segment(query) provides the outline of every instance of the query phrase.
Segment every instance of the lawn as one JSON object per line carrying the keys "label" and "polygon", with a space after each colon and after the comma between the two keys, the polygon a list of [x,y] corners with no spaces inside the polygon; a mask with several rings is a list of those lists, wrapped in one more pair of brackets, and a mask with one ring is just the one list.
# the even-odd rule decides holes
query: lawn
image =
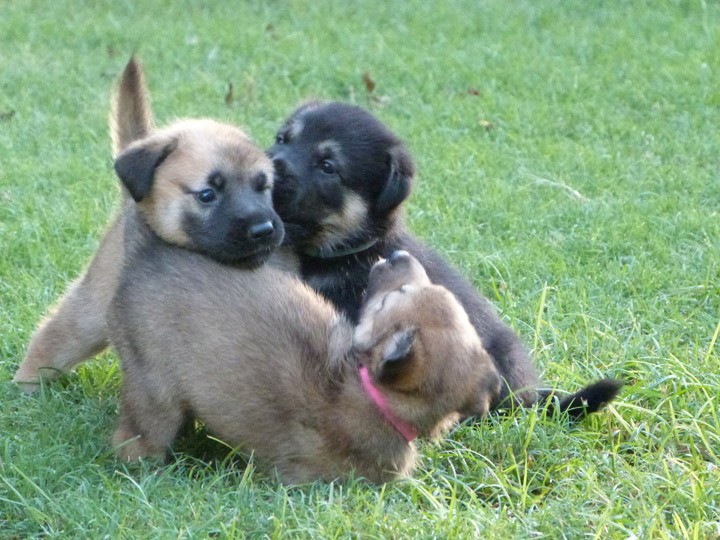
{"label": "lawn", "polygon": [[[582,0],[321,2],[310,0],[260,2],[4,0],[0,14],[0,538],[539,538],[720,538],[720,68],[720,6],[714,1],[588,1]],[[372,110],[408,143],[419,174],[406,209],[411,228],[461,269],[523,337],[548,385],[572,391],[598,377],[615,376],[628,382],[619,399],[602,412],[575,426],[549,419],[533,409],[458,428],[440,445],[423,444],[421,466],[412,479],[375,487],[359,480],[286,488],[237,457],[205,452],[197,437],[182,441],[168,465],[124,466],[114,459],[110,445],[121,380],[116,358],[110,351],[34,395],[23,395],[10,381],[36,324],[86,264],[120,198],[112,168],[107,119],[112,84],[133,51],[144,60],[159,123],[185,116],[207,116],[243,125],[262,146],[269,146],[282,119],[302,100],[314,97],[352,102]]]}

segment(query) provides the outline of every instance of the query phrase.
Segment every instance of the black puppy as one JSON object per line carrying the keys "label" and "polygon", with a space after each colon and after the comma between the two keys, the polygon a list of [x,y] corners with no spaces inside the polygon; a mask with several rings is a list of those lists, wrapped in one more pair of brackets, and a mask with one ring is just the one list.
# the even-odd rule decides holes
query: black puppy
{"label": "black puppy", "polygon": [[[409,194],[414,173],[412,160],[402,141],[369,113],[361,108],[340,103],[311,102],[297,109],[278,132],[275,143],[268,151],[276,170],[273,203],[285,225],[286,243],[292,245],[300,259],[302,278],[356,322],[371,266],[381,257],[387,257],[395,250],[406,250],[415,256],[425,268],[432,282],[446,287],[456,296],[465,309],[504,381],[503,389],[492,408],[511,406],[510,394],[523,405],[529,405],[549,394],[536,392],[538,377],[528,355],[515,332],[500,320],[490,303],[474,289],[472,285],[438,255],[406,230],[398,209]],[[573,417],[593,412],[615,397],[621,385],[620,381],[602,380],[560,401],[560,409]]]}

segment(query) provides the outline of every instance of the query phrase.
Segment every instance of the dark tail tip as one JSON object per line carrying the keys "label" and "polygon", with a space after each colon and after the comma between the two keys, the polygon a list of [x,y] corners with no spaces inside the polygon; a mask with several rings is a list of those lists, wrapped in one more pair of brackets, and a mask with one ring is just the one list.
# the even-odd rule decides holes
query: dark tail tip
{"label": "dark tail tip", "polygon": [[[624,382],[616,379],[606,378],[591,384],[579,391],[575,393],[560,399],[559,403],[552,398],[548,403],[548,410],[554,412],[555,415],[567,414],[568,418],[572,420],[578,420],[583,418],[589,414],[599,411],[603,406],[615,398],[624,384]],[[551,394],[540,395],[542,397],[551,397]]]}

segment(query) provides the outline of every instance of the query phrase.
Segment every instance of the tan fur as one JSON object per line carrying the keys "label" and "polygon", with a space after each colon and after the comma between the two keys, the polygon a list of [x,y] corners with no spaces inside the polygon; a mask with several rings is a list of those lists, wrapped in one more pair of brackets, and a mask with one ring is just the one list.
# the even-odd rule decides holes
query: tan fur
{"label": "tan fur", "polygon": [[[13,381],[20,384],[22,389],[29,392],[37,390],[40,379],[51,380],[104,350],[109,342],[105,318],[110,300],[115,292],[126,250],[132,250],[136,239],[134,220],[135,206],[123,186],[124,199],[123,207],[112,222],[89,266],[81,276],[73,282],[64,296],[32,335],[25,357],[15,373]],[[203,153],[207,149],[199,133],[204,132],[219,144],[226,144],[238,137],[248,142],[247,136],[240,130],[208,121],[194,121],[204,125],[200,131],[194,132],[185,121],[160,131],[155,131],[149,100],[149,96],[139,62],[134,57],[126,66],[113,98],[110,120],[114,157],[118,156],[140,138],[152,135],[166,141],[185,132],[195,138],[189,146],[193,154],[185,153],[177,163],[177,171],[189,168],[183,161],[192,161],[190,170],[205,163]],[[186,247],[190,240],[181,228],[172,226],[182,218],[181,198],[174,198],[174,186],[162,182],[163,197],[155,196],[163,210],[151,213],[158,221],[156,228],[165,233],[169,241]],[[277,264],[287,271],[297,271],[297,265],[289,252],[274,254],[269,264]],[[157,204],[148,200],[147,205]],[[191,184],[199,179],[191,179]]]}
{"label": "tan fur", "polygon": [[[406,442],[367,396],[359,381],[357,359],[366,362],[377,387],[385,394],[395,414],[414,425],[422,437],[438,437],[453,419],[481,398],[487,404],[499,390],[499,378],[461,306],[447,290],[430,284],[418,262],[375,274],[375,298],[394,296],[397,281],[413,292],[364,315],[358,328],[369,325],[374,330],[362,340],[353,337],[353,327],[334,308],[294,277],[266,265],[254,271],[239,270],[157,240],[131,259],[109,314],[112,339],[121,356],[125,380],[119,422],[113,440],[121,460],[163,456],[187,415],[199,418],[216,437],[253,454],[260,465],[269,470],[275,469],[283,483],[296,483],[347,476],[351,471],[376,483],[412,473],[417,457],[415,444]],[[398,384],[381,381],[383,354],[387,349],[389,329],[414,328],[417,339]]]}
{"label": "tan fur", "polygon": [[302,122],[298,121],[297,121],[292,124],[290,128],[289,135],[292,139],[292,137],[297,137],[302,132],[303,126]]}
{"label": "tan fur", "polygon": [[123,258],[123,232],[124,226],[123,209],[106,233],[93,260],[83,274],[71,284],[68,290],[48,316],[41,322],[31,339],[24,359],[15,373],[13,381],[19,383],[23,390],[31,392],[37,389],[40,378],[50,380],[55,378],[61,373],[69,370],[80,361],[90,358],[103,351],[108,345],[108,338],[105,326],[105,313],[116,287]]}
{"label": "tan fur", "polygon": [[137,59],[132,58],[126,67],[113,97],[111,111],[109,120],[112,143],[113,157],[117,157],[129,144],[150,134],[155,126],[150,106],[150,99],[145,82],[142,67]]}
{"label": "tan fur", "polygon": [[[456,399],[459,395],[467,398],[456,412],[484,415],[489,411],[490,402],[500,390],[497,371],[463,308],[454,296],[444,287],[432,284],[418,260],[402,251],[403,256],[394,261],[381,261],[371,269],[369,290],[373,294],[366,301],[353,337],[354,349],[362,352],[359,357],[362,362],[372,368],[381,364],[388,350],[394,348],[402,329],[409,329],[414,333],[412,367],[393,378],[392,385],[402,399],[393,405],[402,412],[411,402],[406,396],[429,390],[437,395],[426,406],[440,410],[447,405],[442,398]],[[413,418],[414,425],[423,425],[423,421],[411,407],[405,411],[406,418]],[[435,364],[444,362],[449,363],[442,370]],[[432,427],[426,424],[425,429],[432,431]]]}
{"label": "tan fur", "polygon": [[324,248],[331,249],[335,247],[345,239],[350,234],[361,228],[367,217],[368,213],[368,206],[365,200],[359,195],[353,192],[348,191],[345,195],[345,203],[340,211],[332,214],[322,221],[323,232],[318,236],[317,243]]}

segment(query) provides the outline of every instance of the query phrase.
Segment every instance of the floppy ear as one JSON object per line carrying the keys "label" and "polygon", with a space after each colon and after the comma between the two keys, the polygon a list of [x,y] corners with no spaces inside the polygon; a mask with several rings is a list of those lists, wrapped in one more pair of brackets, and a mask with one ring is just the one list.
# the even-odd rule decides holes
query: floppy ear
{"label": "floppy ear", "polygon": [[408,328],[394,333],[388,341],[383,352],[383,358],[378,370],[378,379],[385,382],[389,382],[396,378],[407,366],[412,356],[415,337],[415,328]]}
{"label": "floppy ear", "polygon": [[135,201],[139,202],[150,193],[152,186],[156,169],[170,155],[177,145],[176,141],[166,141],[150,140],[145,143],[134,147],[122,153],[116,160],[114,166],[116,173]]}
{"label": "floppy ear", "polygon": [[388,153],[387,159],[389,163],[389,176],[376,202],[375,209],[379,214],[386,214],[393,210],[403,202],[409,194],[411,189],[411,184],[414,173],[414,168],[411,157],[405,148],[401,145],[397,145],[390,149]]}

